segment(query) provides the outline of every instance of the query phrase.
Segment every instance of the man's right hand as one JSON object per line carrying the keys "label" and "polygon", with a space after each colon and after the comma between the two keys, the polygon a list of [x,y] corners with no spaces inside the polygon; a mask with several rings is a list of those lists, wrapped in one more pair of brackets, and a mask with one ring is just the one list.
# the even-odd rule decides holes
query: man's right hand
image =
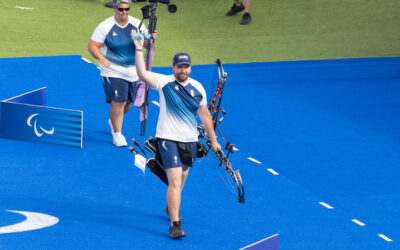
{"label": "man's right hand", "polygon": [[[141,35],[140,40],[133,39],[133,41],[135,45],[136,49],[140,49],[142,50],[144,46],[144,39]],[[137,32],[132,30],[132,35],[136,34]]]}
{"label": "man's right hand", "polygon": [[[141,38],[140,40],[133,39],[134,44],[136,48],[136,58],[135,56],[136,71],[139,77],[140,78],[151,87],[153,88],[157,88],[158,84],[158,80],[155,73],[152,72],[147,70],[146,67],[143,52],[144,43],[144,39],[141,35],[140,39]],[[132,35],[136,34],[136,31],[132,31]]]}

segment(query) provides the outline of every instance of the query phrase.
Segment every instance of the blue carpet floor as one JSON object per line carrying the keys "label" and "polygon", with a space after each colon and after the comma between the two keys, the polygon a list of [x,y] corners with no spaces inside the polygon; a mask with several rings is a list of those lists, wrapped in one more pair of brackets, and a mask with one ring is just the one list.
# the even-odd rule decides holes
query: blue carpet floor
{"label": "blue carpet floor", "polygon": [[[181,213],[187,237],[177,241],[168,239],[169,220],[164,212],[166,187],[148,171],[145,175],[133,165],[133,157],[126,148],[113,147],[108,125],[108,106],[105,102],[99,71],[94,64],[85,62],[80,56],[0,59],[0,101],[47,85],[47,105],[84,111],[83,149],[0,138],[0,228],[24,220],[23,216],[6,210],[30,211],[56,216],[60,221],[51,227],[25,232],[0,234],[0,249],[238,249],[278,233],[280,249],[400,249],[400,184],[400,129],[400,58],[374,58],[310,61],[238,64],[225,64],[228,77],[223,102],[227,114],[221,126],[225,137],[240,149],[231,156],[233,167],[240,170],[245,186],[246,202],[243,206],[237,202],[214,169],[215,162],[209,157],[198,162],[191,171],[183,192]],[[150,103],[147,137],[140,137],[139,111],[134,109],[126,116],[123,129],[125,136],[142,142],[149,136],[154,136],[158,107]],[[201,65],[192,67],[192,77],[203,83],[209,96],[217,78],[216,65]],[[155,72],[171,74],[171,68],[153,68]],[[151,91],[150,102],[159,98]],[[354,219],[366,225],[361,227]],[[319,203],[330,205],[332,210]]]}

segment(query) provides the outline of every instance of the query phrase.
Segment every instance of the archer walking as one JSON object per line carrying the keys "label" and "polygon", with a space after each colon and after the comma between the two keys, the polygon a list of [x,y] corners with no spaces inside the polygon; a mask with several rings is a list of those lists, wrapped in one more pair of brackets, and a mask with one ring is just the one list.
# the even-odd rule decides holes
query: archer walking
{"label": "archer walking", "polygon": [[[118,147],[127,146],[126,138],[121,134],[124,115],[128,112],[136,97],[138,76],[137,77],[135,66],[135,46],[131,38],[131,31],[139,28],[140,20],[129,15],[130,6],[131,0],[113,0],[113,4],[114,16],[108,18],[97,26],[92,36],[88,46],[89,51],[100,63],[101,75],[107,103],[111,103],[109,110],[109,118],[108,122],[111,129],[111,133],[113,137],[113,144]],[[142,26],[141,32],[147,33],[147,29]]]}
{"label": "archer walking", "polygon": [[196,155],[198,137],[196,116],[198,115],[211,141],[212,150],[217,151],[222,149],[218,142],[217,142],[213,127],[212,118],[207,107],[206,94],[202,85],[197,81],[189,77],[191,72],[191,59],[189,54],[185,53],[178,53],[174,56],[172,67],[174,75],[166,75],[154,73],[146,70],[143,52],[144,39],[140,40],[134,40],[136,48],[136,67],[138,76],[148,84],[153,89],[158,91],[160,100],[160,109],[156,131],[156,136],[158,140],[158,147],[161,157],[163,166],[166,171],[168,182],[167,194],[166,195],[167,205],[166,212],[170,218],[169,236],[174,239],[184,237],[185,233],[182,229],[181,225],[182,221],[179,213],[181,200],[181,193],[189,171],[189,167],[193,167]]}

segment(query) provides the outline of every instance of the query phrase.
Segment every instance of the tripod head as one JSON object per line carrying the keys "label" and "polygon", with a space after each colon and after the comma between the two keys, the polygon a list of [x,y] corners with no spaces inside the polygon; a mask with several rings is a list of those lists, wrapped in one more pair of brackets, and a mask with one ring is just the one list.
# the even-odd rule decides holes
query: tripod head
{"label": "tripod head", "polygon": [[171,0],[148,0],[150,4],[145,6],[141,8],[143,17],[143,21],[145,19],[149,19],[149,32],[152,33],[156,30],[157,16],[156,18],[157,3],[167,4],[169,13],[175,13],[177,10],[177,6],[172,4],[169,4]]}
{"label": "tripod head", "polygon": [[170,4],[170,0],[148,0],[150,4],[143,7],[142,8],[143,19],[149,19],[151,14],[156,12],[157,4],[158,3],[167,4],[168,6],[168,12],[171,13],[175,13],[177,10],[177,6],[173,4]]}

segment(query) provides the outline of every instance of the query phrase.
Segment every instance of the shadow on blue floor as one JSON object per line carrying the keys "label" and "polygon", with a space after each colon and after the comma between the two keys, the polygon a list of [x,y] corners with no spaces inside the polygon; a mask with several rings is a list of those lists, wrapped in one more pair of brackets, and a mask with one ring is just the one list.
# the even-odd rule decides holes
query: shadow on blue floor
{"label": "shadow on blue floor", "polygon": [[[400,231],[400,187],[397,182],[400,177],[400,115],[400,58],[378,58],[265,63],[225,64],[228,77],[222,106],[229,112],[221,126],[225,135],[240,150],[233,154],[231,160],[234,167],[240,169],[246,190],[246,205],[239,204],[212,167],[214,162],[207,159],[200,160],[191,171],[183,193],[181,214],[187,237],[178,241],[170,240],[167,235],[169,222],[164,212],[166,187],[149,172],[145,175],[133,165],[133,158],[127,149],[113,147],[108,125],[108,114],[98,70],[94,64],[87,63],[78,56],[0,59],[0,101],[43,86],[48,87],[47,100],[48,105],[84,111],[83,149],[11,140],[0,138],[0,228],[24,220],[21,216],[5,210],[29,211],[49,214],[58,218],[59,223],[51,227],[27,232],[0,234],[0,248],[15,249],[239,249],[279,232],[280,249],[399,249]],[[209,96],[217,75],[216,66],[212,65],[193,66],[192,77],[203,82]],[[135,108],[126,117],[123,130],[127,138],[134,137],[142,143],[146,138],[140,137],[139,113]],[[158,107],[150,103],[147,136],[154,136]],[[171,73],[170,68],[154,68],[158,73]],[[152,91],[150,101],[159,99]],[[354,223],[353,219],[363,222],[365,227]],[[322,206],[320,202],[328,203],[333,209]],[[249,157],[259,160],[261,164],[250,161]],[[280,173],[274,176],[268,169]]]}

